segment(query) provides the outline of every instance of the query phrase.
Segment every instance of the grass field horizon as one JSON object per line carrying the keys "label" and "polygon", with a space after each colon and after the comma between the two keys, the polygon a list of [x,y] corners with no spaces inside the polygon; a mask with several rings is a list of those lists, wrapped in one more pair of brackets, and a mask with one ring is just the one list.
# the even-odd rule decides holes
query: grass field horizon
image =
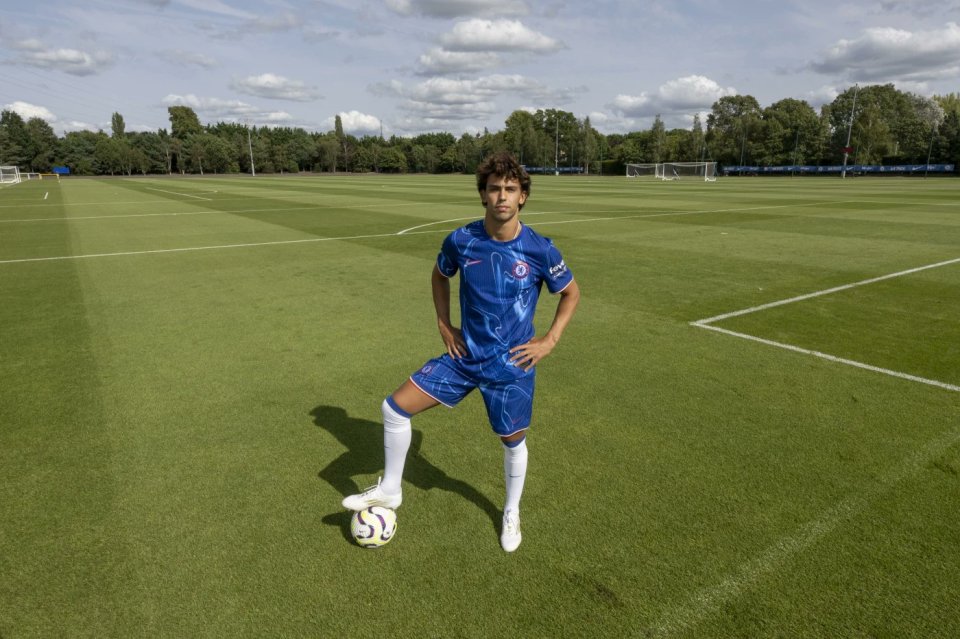
{"label": "grass field horizon", "polygon": [[[340,497],[376,482],[383,465],[379,402],[440,348],[428,280],[444,234],[482,213],[471,175],[43,179],[0,189],[0,571],[0,637],[325,636],[371,631],[401,637],[611,636],[678,637],[954,637],[960,634],[960,520],[960,179],[741,178],[665,183],[614,177],[536,177],[521,220],[558,244],[584,293],[579,310],[556,350],[539,367],[520,550],[507,556],[497,538],[503,496],[502,453],[476,393],[453,411],[439,408],[416,417],[396,540],[373,552],[352,544]],[[542,294],[537,330],[549,325],[557,298]]]}

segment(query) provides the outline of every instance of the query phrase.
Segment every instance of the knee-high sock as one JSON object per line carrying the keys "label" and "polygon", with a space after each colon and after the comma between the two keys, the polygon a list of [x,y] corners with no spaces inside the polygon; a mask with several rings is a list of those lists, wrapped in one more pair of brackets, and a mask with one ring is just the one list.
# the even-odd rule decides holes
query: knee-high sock
{"label": "knee-high sock", "polygon": [[384,425],[384,446],[385,466],[381,484],[383,491],[389,494],[395,494],[401,492],[401,480],[406,456],[411,442],[412,434],[410,415],[398,407],[390,397],[384,400],[381,407]]}
{"label": "knee-high sock", "polygon": [[525,438],[513,445],[504,444],[504,470],[506,489],[506,497],[504,511],[510,510],[519,511],[520,500],[523,490],[527,468],[528,454]]}

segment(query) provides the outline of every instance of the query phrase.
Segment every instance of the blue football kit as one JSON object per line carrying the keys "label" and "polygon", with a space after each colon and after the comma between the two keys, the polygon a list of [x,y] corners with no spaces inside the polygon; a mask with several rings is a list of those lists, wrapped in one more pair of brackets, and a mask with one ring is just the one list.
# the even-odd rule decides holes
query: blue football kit
{"label": "blue football kit", "polygon": [[535,367],[527,371],[511,362],[510,348],[529,342],[535,335],[533,319],[543,283],[551,293],[559,293],[572,282],[573,276],[553,242],[523,224],[517,238],[504,242],[495,240],[487,234],[482,219],[455,230],[445,238],[437,262],[438,271],[448,279],[460,272],[461,330],[469,353],[455,360],[447,354],[428,361],[411,379],[418,388],[444,405],[454,406],[476,387],[481,391],[492,427],[498,435],[505,436],[527,428],[531,421],[535,374]]}

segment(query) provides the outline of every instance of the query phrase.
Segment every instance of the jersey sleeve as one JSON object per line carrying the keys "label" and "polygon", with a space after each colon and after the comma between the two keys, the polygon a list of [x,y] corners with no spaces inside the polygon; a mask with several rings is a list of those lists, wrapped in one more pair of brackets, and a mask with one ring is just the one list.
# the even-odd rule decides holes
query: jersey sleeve
{"label": "jersey sleeve", "polygon": [[557,248],[551,242],[547,246],[544,279],[548,289],[552,293],[556,293],[566,288],[573,279],[573,274],[565,263],[562,256]]}
{"label": "jersey sleeve", "polygon": [[445,238],[437,258],[437,267],[440,273],[448,278],[454,277],[458,270],[458,248],[454,240],[454,234],[452,233]]}

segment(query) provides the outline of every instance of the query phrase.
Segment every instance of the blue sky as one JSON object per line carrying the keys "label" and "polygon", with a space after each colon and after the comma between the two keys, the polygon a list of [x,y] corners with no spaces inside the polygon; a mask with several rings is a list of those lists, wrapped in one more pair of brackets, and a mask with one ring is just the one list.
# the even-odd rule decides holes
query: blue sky
{"label": "blue sky", "polygon": [[694,113],[705,113],[723,95],[751,94],[764,106],[786,97],[804,99],[817,108],[853,84],[894,83],[899,89],[925,95],[960,92],[960,0],[791,1],[726,1],[418,0],[103,0],[31,2],[0,0],[0,107],[47,120],[58,134],[77,129],[109,130],[112,112],[122,113],[128,131],[168,128],[167,106],[190,105],[204,123],[232,121],[330,131],[337,113],[350,134],[413,135],[428,131],[471,132],[503,129],[505,118],[516,109],[558,108],[586,117],[604,134],[648,128],[658,113],[669,127],[689,126]]}

